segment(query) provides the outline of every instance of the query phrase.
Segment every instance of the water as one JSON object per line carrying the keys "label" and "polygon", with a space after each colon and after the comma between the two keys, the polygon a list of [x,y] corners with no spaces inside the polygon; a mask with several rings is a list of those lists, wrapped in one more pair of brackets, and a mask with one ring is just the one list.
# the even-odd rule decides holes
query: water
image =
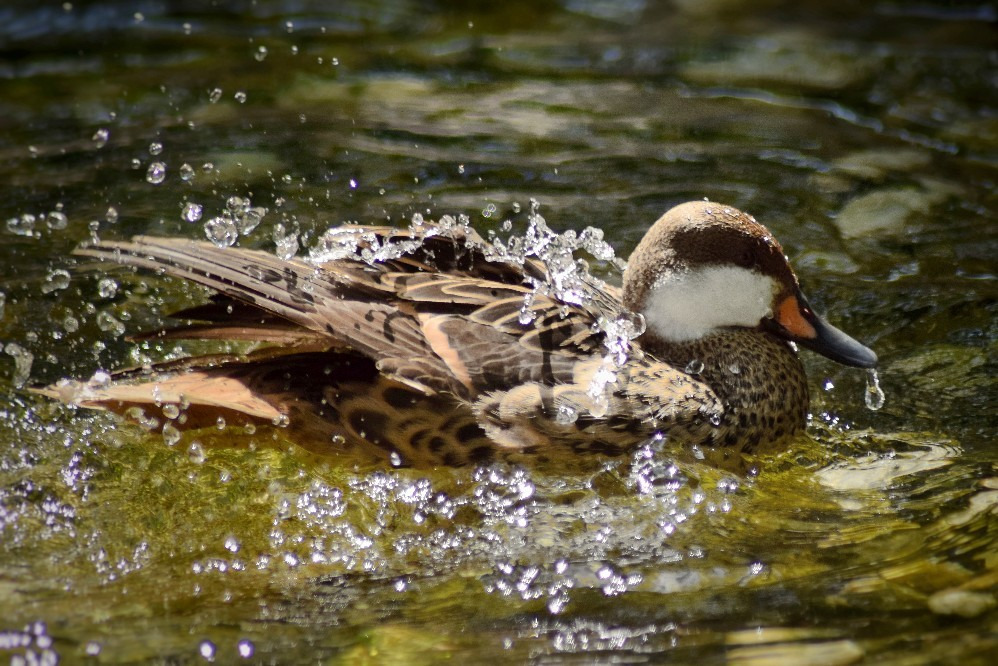
{"label": "water", "polygon": [[[359,661],[390,653],[402,661],[561,661],[607,659],[718,663],[773,660],[990,663],[994,653],[996,517],[994,392],[997,114],[993,91],[993,12],[985,4],[817,2],[523,3],[483,6],[357,1],[340,3],[257,3],[248,15],[105,3],[7,4],[0,11],[0,345],[0,658],[206,661]],[[353,251],[348,239],[322,238],[326,228],[348,221],[404,227],[445,217],[501,239],[530,236],[516,251],[547,252],[551,243],[576,243],[597,276],[611,281],[646,228],[672,204],[705,197],[749,211],[780,239],[815,307],[879,354],[883,407],[869,411],[865,375],[804,352],[814,399],[809,434],[737,480],[658,440],[624,458],[560,467],[415,470],[311,457],[275,427],[148,431],[25,392],[24,387],[70,377],[107,381],[105,371],[222,349],[202,343],[129,342],[126,335],[160,325],[167,312],[204,302],[202,290],[147,274],[79,270],[69,251],[92,236],[117,240],[141,233],[202,238],[294,256]],[[608,383],[639,322],[611,319],[603,380]],[[566,262],[549,288],[574,299],[577,264]],[[185,418],[165,405],[146,421]]]}

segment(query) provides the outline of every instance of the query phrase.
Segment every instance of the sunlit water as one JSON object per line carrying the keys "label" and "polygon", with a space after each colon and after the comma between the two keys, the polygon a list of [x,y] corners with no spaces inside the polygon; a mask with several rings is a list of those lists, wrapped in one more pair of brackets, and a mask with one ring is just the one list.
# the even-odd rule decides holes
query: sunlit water
{"label": "sunlit water", "polygon": [[[156,4],[0,8],[0,345],[0,654],[11,659],[199,662],[393,659],[406,662],[584,659],[763,663],[936,662],[990,663],[995,650],[998,525],[994,443],[996,109],[993,97],[993,11],[985,5],[842,4],[729,2],[520,4],[429,12],[417,4],[353,2],[332,13],[323,5],[273,3],[246,15],[168,12]],[[593,273],[609,281],[649,224],[675,202],[706,197],[750,211],[779,237],[815,305],[880,356],[879,382],[803,352],[813,387],[810,434],[740,478],[708,467],[660,439],[621,459],[581,461],[577,467],[410,470],[310,457],[277,427],[157,433],[33,396],[25,388],[70,376],[104,382],[110,370],[212,350],[205,343],[131,344],[126,335],[160,325],[166,313],[204,300],[203,290],[155,277],[83,266],[68,253],[81,242],[151,233],[263,248],[287,258],[337,250],[323,232],[344,221],[401,225],[462,215],[485,236],[538,238],[537,214],[552,233],[587,251]],[[607,372],[642,322],[608,318]],[[572,299],[572,264],[562,264],[564,281],[542,287]]]}

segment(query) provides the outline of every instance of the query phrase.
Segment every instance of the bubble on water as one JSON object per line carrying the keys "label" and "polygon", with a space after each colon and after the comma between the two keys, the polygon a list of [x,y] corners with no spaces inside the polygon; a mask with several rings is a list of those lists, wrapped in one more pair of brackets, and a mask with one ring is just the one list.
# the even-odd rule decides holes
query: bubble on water
{"label": "bubble on water", "polygon": [[254,54],[254,58],[259,62],[261,62],[265,60],[268,54],[268,50],[266,46],[260,45]]}
{"label": "bubble on water", "polygon": [[101,278],[98,282],[98,292],[101,297],[107,299],[114,298],[117,293],[118,287],[118,283],[112,278]]}
{"label": "bubble on water", "polygon": [[833,381],[829,378],[825,378],[822,384],[822,388],[826,391],[832,391],[835,387]]}
{"label": "bubble on water", "polygon": [[139,170],[141,167],[142,163],[140,159],[138,158],[132,158],[131,162],[130,163],[132,169],[135,170]]}
{"label": "bubble on water", "polygon": [[163,405],[162,411],[165,417],[171,420],[174,420],[178,418],[181,412],[179,405],[175,403],[167,403]]}
{"label": "bubble on water", "polygon": [[209,101],[213,104],[218,102],[221,98],[223,94],[223,89],[216,87],[209,92]]}
{"label": "bubble on water", "polygon": [[400,467],[403,463],[402,459],[400,455],[397,451],[392,451],[390,455],[390,462],[393,467]]}
{"label": "bubble on water", "polygon": [[150,144],[148,148],[149,154],[155,156],[160,155],[163,151],[163,144],[157,141]]}
{"label": "bubble on water", "polygon": [[209,219],[204,225],[206,237],[219,248],[231,247],[237,240],[239,235],[239,231],[234,221],[228,217],[219,216]]}
{"label": "bubble on water", "polygon": [[254,645],[249,639],[241,639],[237,644],[237,651],[240,657],[246,659],[252,658],[255,651]]}
{"label": "bubble on water", "polygon": [[864,392],[865,403],[868,409],[875,411],[880,409],[884,406],[886,399],[885,394],[879,384],[879,377],[876,369],[867,369],[867,381],[865,393]]}
{"label": "bubble on water", "polygon": [[237,553],[240,549],[241,545],[237,538],[232,535],[225,537],[224,544],[225,549],[233,553]]}
{"label": "bubble on water", "polygon": [[68,314],[63,318],[62,323],[63,329],[68,333],[72,333],[76,332],[79,328],[80,324],[79,320],[72,314]]}
{"label": "bubble on water", "polygon": [[202,218],[203,212],[203,205],[193,202],[187,202],[184,206],[182,210],[181,216],[184,221],[191,223],[196,223]]}
{"label": "bubble on water", "polygon": [[102,650],[101,643],[92,640],[87,642],[85,646],[84,651],[87,656],[99,656]]}
{"label": "bubble on water", "polygon": [[17,343],[12,342],[5,345],[3,351],[8,355],[12,357],[15,363],[14,373],[11,380],[14,388],[21,388],[27,383],[30,373],[34,358],[33,354],[22,346]]}
{"label": "bubble on water", "polygon": [[234,95],[234,99],[241,104],[245,103],[247,100],[247,94],[243,91],[237,91]]}
{"label": "bubble on water", "polygon": [[693,359],[686,365],[685,370],[686,373],[692,375],[698,375],[704,370],[705,366],[701,360],[697,359]]}
{"label": "bubble on water", "polygon": [[49,213],[46,217],[46,223],[49,229],[56,230],[60,230],[65,229],[68,225],[68,220],[67,215],[57,210]]}
{"label": "bubble on water", "polygon": [[92,140],[97,148],[101,148],[105,146],[109,139],[110,133],[108,129],[104,128],[101,128],[96,131],[92,137]]}
{"label": "bubble on water", "polygon": [[71,279],[70,273],[66,270],[62,269],[55,269],[48,273],[44,282],[40,288],[43,294],[46,294],[65,289],[69,286]]}
{"label": "bubble on water", "polygon": [[106,311],[102,311],[97,315],[96,322],[99,329],[110,334],[114,337],[119,337],[124,334],[126,327],[122,322]]}
{"label": "bubble on water", "polygon": [[193,27],[191,23],[185,21],[182,25],[182,29],[185,35],[191,35]]}
{"label": "bubble on water", "polygon": [[26,213],[19,216],[7,219],[6,223],[6,227],[9,232],[22,236],[29,237],[34,234],[34,229],[37,218],[34,214]]}
{"label": "bubble on water", "polygon": [[179,169],[179,174],[181,178],[184,182],[190,182],[194,178],[196,173],[194,169],[191,165],[187,163],[183,163]]}
{"label": "bubble on water", "polygon": [[210,640],[202,640],[198,647],[199,654],[205,661],[214,661],[217,651],[216,645]]}
{"label": "bubble on water", "polygon": [[163,183],[166,177],[166,172],[167,168],[165,163],[161,162],[153,162],[148,167],[145,180],[151,184],[157,185]]}

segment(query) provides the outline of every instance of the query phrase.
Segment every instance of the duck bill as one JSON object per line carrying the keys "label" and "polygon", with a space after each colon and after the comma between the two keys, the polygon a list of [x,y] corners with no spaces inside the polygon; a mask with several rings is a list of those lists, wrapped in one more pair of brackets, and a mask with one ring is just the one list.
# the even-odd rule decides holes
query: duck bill
{"label": "duck bill", "polygon": [[874,368],[879,360],[875,352],[815,314],[803,294],[798,290],[780,302],[776,316],[769,321],[774,332],[802,346],[844,365],[863,368]]}

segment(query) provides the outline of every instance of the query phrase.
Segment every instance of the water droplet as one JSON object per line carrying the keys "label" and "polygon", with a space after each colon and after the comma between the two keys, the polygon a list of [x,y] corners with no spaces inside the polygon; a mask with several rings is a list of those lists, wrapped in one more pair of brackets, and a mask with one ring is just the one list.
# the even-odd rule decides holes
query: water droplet
{"label": "water droplet", "polygon": [[[175,426],[170,423],[165,423],[162,429],[162,435],[165,445],[172,447],[181,439],[181,433]],[[167,415],[167,407],[173,406],[176,410],[176,405],[166,405],[164,408],[164,415],[168,418],[174,418]]]}
{"label": "water droplet", "polygon": [[260,45],[254,54],[255,61],[261,62],[265,60],[268,54],[268,50],[266,46]]}
{"label": "water droplet", "polygon": [[163,144],[160,142],[152,142],[149,146],[148,150],[150,154],[154,156],[160,155],[163,151]]}
{"label": "water droplet", "polygon": [[399,453],[393,450],[390,455],[390,462],[393,467],[400,467],[402,464],[402,459]]}
{"label": "water droplet", "polygon": [[879,384],[879,377],[876,369],[867,369],[867,381],[866,390],[864,395],[866,407],[872,411],[880,410],[884,405],[886,400],[885,394]]}
{"label": "water droplet", "polygon": [[157,185],[163,183],[166,177],[166,165],[162,162],[152,162],[147,170],[146,177],[146,181],[152,184]]}
{"label": "water droplet", "polygon": [[49,229],[56,230],[60,230],[65,229],[68,225],[68,219],[66,215],[59,211],[51,211],[46,217],[46,222]]}
{"label": "water droplet", "polygon": [[214,661],[217,650],[216,646],[212,641],[205,639],[199,645],[199,653],[201,657],[207,661]]}
{"label": "water droplet", "polygon": [[6,295],[4,291],[0,291],[0,320],[2,320],[4,316],[4,313],[6,301]]}
{"label": "water droplet", "polygon": [[697,359],[692,359],[687,365],[685,369],[685,373],[692,375],[699,375],[703,371],[705,366],[703,362]]}
{"label": "water droplet", "polygon": [[213,104],[218,102],[221,98],[223,91],[221,88],[216,87],[209,92],[209,101]]}
{"label": "water droplet", "polygon": [[741,373],[741,369],[739,364],[735,363],[732,363],[729,367],[729,372],[732,374],[737,375]]}
{"label": "water droplet", "polygon": [[278,257],[285,260],[289,260],[295,256],[299,249],[299,241],[297,231],[286,235],[284,225],[278,224],[274,227],[273,237],[276,247],[276,253]]}
{"label": "water droplet", "polygon": [[8,231],[17,235],[28,237],[32,236],[35,224],[37,218],[34,214],[26,213],[18,217],[9,218],[6,222],[6,226]]}
{"label": "water droplet", "polygon": [[579,415],[577,410],[570,406],[562,404],[557,407],[555,418],[556,422],[561,425],[571,425],[577,421]]}
{"label": "water droplet", "polygon": [[104,128],[101,128],[96,131],[92,137],[92,140],[95,144],[98,149],[104,147],[107,143],[109,139],[110,133],[108,129]]}
{"label": "water droplet", "polygon": [[96,641],[90,641],[86,643],[85,650],[85,654],[88,656],[99,656],[101,652],[102,648],[101,644]]}
{"label": "water droplet", "polygon": [[107,222],[113,224],[117,222],[119,218],[119,214],[115,207],[109,207],[105,214],[105,218]]}
{"label": "water droplet", "polygon": [[198,222],[202,218],[203,210],[203,206],[197,203],[191,202],[187,202],[183,208],[181,216],[183,220],[192,223]]}
{"label": "water droplet", "polygon": [[194,177],[196,172],[192,166],[187,163],[181,165],[179,170],[179,174],[181,178],[184,182],[190,182]]}
{"label": "water droplet", "polygon": [[98,292],[101,297],[107,299],[113,298],[117,294],[118,284],[113,278],[103,278],[98,281]]}
{"label": "water droplet", "polygon": [[823,390],[827,391],[831,391],[835,388],[834,384],[830,378],[826,378],[822,385]]}
{"label": "water droplet", "polygon": [[235,536],[230,535],[225,538],[224,543],[225,549],[233,553],[240,551],[241,544]]}
{"label": "water droplet", "polygon": [[237,651],[240,657],[246,659],[253,657],[255,649],[254,650],[254,645],[249,639],[241,639],[237,644]]}
{"label": "water droplet", "polygon": [[48,274],[45,281],[40,288],[43,294],[46,294],[65,289],[70,285],[71,277],[68,271],[63,269],[55,269]]}
{"label": "water droplet", "polygon": [[96,320],[99,329],[110,334],[114,337],[119,337],[124,334],[126,327],[122,322],[106,311],[98,313]]}
{"label": "water droplet", "polygon": [[204,450],[202,445],[199,441],[195,440],[190,445],[188,448],[188,456],[191,462],[199,465],[204,463],[206,458]]}
{"label": "water droplet", "polygon": [[188,22],[184,22],[182,25],[182,28],[185,35],[189,35],[192,34],[192,24]]}
{"label": "water droplet", "polygon": [[15,370],[11,382],[15,388],[21,388],[27,383],[34,357],[32,353],[17,343],[12,343],[7,344],[4,348],[5,353],[13,358],[15,363]]}
{"label": "water droplet", "polygon": [[76,317],[71,314],[67,314],[62,322],[63,329],[68,333],[76,332],[79,328],[79,321]]}
{"label": "water droplet", "polygon": [[239,233],[238,229],[234,221],[230,217],[213,217],[204,224],[204,228],[206,236],[210,241],[220,248],[230,247],[237,241]]}
{"label": "water droplet", "polygon": [[234,99],[241,104],[245,103],[247,99],[247,94],[242,91],[237,91],[234,95]]}

